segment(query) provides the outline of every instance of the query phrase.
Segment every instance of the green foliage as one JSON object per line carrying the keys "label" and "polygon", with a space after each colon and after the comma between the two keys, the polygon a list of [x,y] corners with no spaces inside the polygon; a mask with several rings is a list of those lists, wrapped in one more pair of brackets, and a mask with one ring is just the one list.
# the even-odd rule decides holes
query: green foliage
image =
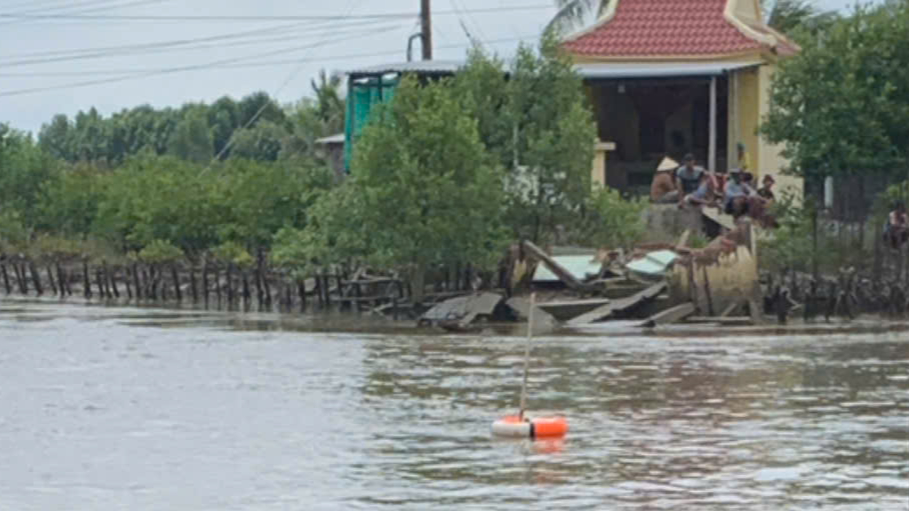
{"label": "green foliage", "polygon": [[[296,106],[285,109],[264,92],[251,94],[238,101],[228,97],[222,97],[210,105],[189,103],[178,109],[171,108],[155,109],[147,105],[123,110],[105,118],[93,108],[79,113],[71,120],[65,115],[58,115],[42,127],[38,136],[38,145],[49,156],[72,163],[81,162],[118,166],[133,156],[170,154],[196,163],[206,163],[219,153],[224,160],[235,150],[234,145],[239,145],[241,157],[274,162],[280,152],[299,156],[297,138],[317,138],[341,131],[343,126],[344,101],[341,97],[339,78],[323,76],[322,82],[313,85],[316,99],[307,99]],[[299,128],[291,121],[291,117],[303,111],[318,122]],[[314,156],[310,143],[306,148],[308,156]],[[318,134],[312,128],[319,123]]]}
{"label": "green foliage", "polygon": [[202,168],[174,158],[138,158],[127,162],[124,166],[103,178],[103,195],[98,206],[98,217],[93,229],[94,233],[128,250],[139,250],[156,240],[166,241],[191,254],[199,253],[217,242],[217,226],[226,219],[229,206],[212,199],[212,189],[216,180],[203,174]]}
{"label": "green foliage", "polygon": [[38,200],[38,230],[53,231],[62,236],[83,239],[89,235],[93,224],[97,217],[99,203],[102,197],[101,179],[103,174],[96,168],[87,164],[78,164],[73,168],[61,172],[58,178],[43,182]]}
{"label": "green foliage", "polygon": [[300,274],[320,269],[333,262],[348,261],[355,263],[365,263],[371,252],[371,242],[373,234],[370,227],[361,220],[369,215],[362,187],[344,184],[327,193],[320,195],[308,212],[308,221],[305,228],[284,227],[276,235],[271,260],[280,266],[291,269]]}
{"label": "green foliage", "polygon": [[205,112],[201,108],[191,110],[177,126],[171,137],[168,147],[168,152],[176,157],[200,164],[208,162],[213,156],[213,138],[208,126]]}
{"label": "green foliage", "polygon": [[792,161],[791,173],[808,178],[865,173],[888,175],[900,170],[907,161],[909,126],[909,93],[904,85],[909,79],[909,40],[905,36],[909,31],[909,9],[902,1],[902,7],[872,9],[858,8],[852,16],[836,21],[828,30],[803,42],[803,51],[800,57],[784,61],[773,82],[771,108],[761,128],[763,134],[771,143],[783,143],[783,155]]}
{"label": "green foliage", "polygon": [[153,264],[165,263],[178,261],[184,258],[184,252],[166,240],[156,240],[152,241],[138,253],[139,259],[145,262]]}
{"label": "green foliage", "polygon": [[29,135],[10,129],[6,125],[0,124],[0,209],[7,211],[15,211],[25,226],[34,226],[39,213],[37,201],[44,183],[55,180],[59,173],[59,164],[38,147]]}
{"label": "green foliage", "polygon": [[461,107],[449,82],[420,86],[414,78],[403,79],[393,102],[382,106],[359,139],[350,178],[313,208],[311,224],[303,231],[284,230],[278,237],[274,260],[283,263],[322,264],[353,259],[366,261],[377,268],[404,270],[414,279],[415,292],[420,293],[422,278],[428,268],[435,264],[469,260],[482,267],[492,265],[501,251],[503,238],[500,226],[502,195],[501,173],[493,165],[479,138],[476,123]]}
{"label": "green foliage", "polygon": [[276,161],[282,149],[283,141],[289,134],[283,127],[271,122],[261,122],[250,128],[238,130],[234,136],[234,142],[230,153],[232,158],[241,158],[262,161]]}
{"label": "green foliage", "polygon": [[539,51],[521,45],[510,69],[510,78],[505,81],[502,63],[488,58],[476,51],[471,54],[468,67],[455,79],[454,87],[465,109],[478,121],[478,129],[484,143],[491,154],[508,171],[506,179],[508,193],[506,199],[508,224],[515,236],[539,240],[553,234],[557,225],[570,222],[587,199],[591,188],[590,173],[596,129],[583,89],[582,80],[574,71],[571,61],[562,51],[557,40],[551,32],[542,39]]}
{"label": "green foliage", "polygon": [[626,199],[616,190],[608,188],[600,188],[593,191],[586,203],[584,220],[579,225],[576,242],[586,246],[616,248],[630,248],[643,237],[645,230],[643,215],[644,210],[648,207],[648,202],[644,198]]}
{"label": "green foliage", "polygon": [[227,241],[216,247],[211,251],[216,259],[224,262],[231,263],[241,268],[247,268],[252,266],[255,261],[251,254],[241,245],[233,241]]}
{"label": "green foliage", "polygon": [[803,35],[815,36],[830,27],[839,17],[835,11],[822,11],[814,0],[762,0],[761,3],[766,12],[768,4],[772,6],[767,15],[767,24],[786,35],[791,35],[801,40]]}
{"label": "green foliage", "polygon": [[225,212],[217,231],[218,239],[261,247],[269,246],[276,232],[285,227],[300,228],[306,225],[307,211],[317,198],[332,186],[333,173],[325,167],[307,167],[284,162],[269,164],[241,160],[237,161],[231,160],[221,170],[222,177],[219,182],[216,202],[224,205],[220,209]]}
{"label": "green foliage", "polygon": [[29,233],[17,211],[7,209],[5,210],[0,210],[0,251],[7,253],[16,252],[21,252],[25,247],[28,241]]}
{"label": "green foliage", "polygon": [[590,18],[597,18],[602,14],[613,0],[556,0],[555,4],[558,10],[549,23],[546,30],[552,30],[558,33],[568,33],[576,30],[582,27],[585,21],[589,21]]}
{"label": "green foliage", "polygon": [[781,197],[773,206],[772,211],[780,227],[772,232],[772,237],[762,240],[759,250],[760,260],[765,267],[776,272],[791,269],[805,271],[811,270],[811,261],[814,256],[813,245],[813,232],[814,204],[810,199],[804,204],[800,204],[791,197]]}

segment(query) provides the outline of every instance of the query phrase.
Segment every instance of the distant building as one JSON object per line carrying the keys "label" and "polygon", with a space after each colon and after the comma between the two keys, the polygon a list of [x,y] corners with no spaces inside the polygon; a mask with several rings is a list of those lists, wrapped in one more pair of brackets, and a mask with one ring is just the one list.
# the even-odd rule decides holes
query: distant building
{"label": "distant building", "polygon": [[[712,170],[725,171],[739,166],[737,144],[743,144],[749,170],[757,176],[764,173],[778,174],[786,164],[777,148],[759,138],[757,131],[761,118],[768,111],[770,82],[779,60],[796,55],[800,48],[764,23],[759,0],[614,0],[596,24],[565,39],[564,46],[577,64],[578,72],[584,77],[597,120],[599,141],[593,179],[618,189],[638,191],[644,194],[661,159],[667,155],[679,160],[689,151]],[[781,187],[802,187],[798,179],[776,178]]]}
{"label": "distant building", "polygon": [[[779,175],[786,164],[778,148],[761,139],[756,132],[769,107],[770,82],[780,60],[797,54],[801,48],[764,23],[759,0],[613,0],[605,13],[593,26],[565,38],[563,45],[576,63],[576,70],[584,80],[598,129],[591,175],[593,182],[646,196],[655,170],[665,155],[680,160],[688,152],[694,153],[704,167],[723,172],[744,164],[758,179],[762,173],[774,173],[779,188],[803,189],[801,180]],[[400,76],[409,73],[428,79],[455,74],[464,62],[452,61],[424,61],[368,67],[350,72],[345,151],[348,164],[352,143],[364,125],[373,106],[392,97]],[[739,160],[737,146],[742,144],[746,158]]]}
{"label": "distant building", "polygon": [[344,161],[345,133],[338,134],[318,139],[315,142],[319,149],[320,156],[327,160],[338,178],[342,178],[345,174]]}

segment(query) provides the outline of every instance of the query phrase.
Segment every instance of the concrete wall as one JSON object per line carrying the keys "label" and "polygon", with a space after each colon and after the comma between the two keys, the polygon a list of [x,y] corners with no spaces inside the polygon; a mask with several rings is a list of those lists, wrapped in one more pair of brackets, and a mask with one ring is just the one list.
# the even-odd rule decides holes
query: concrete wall
{"label": "concrete wall", "polygon": [[729,167],[735,167],[739,163],[735,160],[737,142],[741,142],[745,144],[749,158],[752,172],[760,173],[761,165],[759,161],[760,157],[760,142],[757,130],[760,120],[760,85],[758,68],[735,71],[735,86],[730,88],[730,95],[737,96],[735,112],[735,119],[730,121],[732,131],[729,142],[729,154],[734,156],[729,161]]}
{"label": "concrete wall", "polygon": [[693,233],[700,233],[703,229],[703,217],[699,209],[691,208],[679,209],[677,204],[652,204],[643,212],[643,218],[646,229],[646,233],[642,242],[649,243],[676,243],[683,232],[688,229]]}

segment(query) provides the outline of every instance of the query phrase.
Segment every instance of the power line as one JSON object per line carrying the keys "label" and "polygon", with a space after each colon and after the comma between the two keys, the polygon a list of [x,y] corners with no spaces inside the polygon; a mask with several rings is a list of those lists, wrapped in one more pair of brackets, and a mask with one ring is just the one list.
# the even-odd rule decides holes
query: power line
{"label": "power line", "polygon": [[[89,7],[82,9],[62,13],[52,14],[61,16],[74,15],[84,15],[88,13],[111,10],[170,1],[171,0],[134,0],[123,4],[107,5],[102,4],[121,1],[119,0],[89,0],[81,3],[71,4],[67,5],[66,2],[57,6],[46,7],[41,9],[35,9],[11,14],[19,19],[11,19],[0,23],[0,25],[8,25],[22,22],[35,21],[35,18],[29,18],[29,16],[35,16],[48,15],[44,9],[52,11],[68,10],[80,7]],[[41,14],[43,10],[45,14]],[[0,15],[0,19],[4,16]]]}
{"label": "power line", "polygon": [[[346,19],[374,19],[383,18],[392,19],[413,18],[418,12],[399,12],[397,13],[381,13],[345,16],[331,15],[211,15],[202,16],[182,15],[91,15],[69,14],[0,14],[0,19],[61,20],[135,21],[168,21],[211,22],[215,21],[230,22],[275,21],[335,20]],[[468,14],[479,14],[541,10],[553,10],[552,4],[535,4],[519,6],[478,8],[459,11]],[[461,13],[454,11],[438,11],[433,13],[434,16],[456,16]]]}
{"label": "power line", "polygon": [[74,88],[118,82],[149,77],[157,75],[191,71],[275,55],[315,48],[331,43],[345,41],[362,36],[388,32],[401,27],[399,25],[367,34],[360,34],[360,36],[336,38],[301,46],[265,52],[246,56],[220,60],[208,63],[166,68],[153,71],[142,71],[131,75],[112,78],[91,80],[60,85],[31,88],[0,92],[0,97],[7,97],[33,93]]}
{"label": "power line", "polygon": [[[222,158],[232,146],[235,140],[235,136],[238,130],[233,130],[226,144],[215,156],[203,172],[207,172],[211,165]],[[277,97],[280,93],[296,76],[302,69],[305,61],[301,60],[296,67],[272,95],[271,97]],[[242,128],[244,130],[249,128],[267,108],[268,103],[264,103],[261,107],[249,120]],[[361,4],[363,0],[351,0],[344,14],[349,16],[352,11],[357,5]]]}
{"label": "power line", "polygon": [[[128,56],[142,54],[178,51],[191,51],[215,47],[220,48],[274,43],[301,39],[299,34],[276,36],[278,34],[298,29],[309,24],[298,23],[294,24],[234,34],[224,34],[201,38],[103,48],[49,52],[39,52],[34,54],[36,58],[29,58],[7,61],[0,61],[0,68],[5,68],[61,62]],[[374,20],[342,25],[332,25],[318,26],[304,35],[303,39],[324,35],[344,34],[365,28],[380,29],[391,26],[387,20]],[[199,44],[216,42],[218,44]]]}
{"label": "power line", "polygon": [[[8,73],[0,72],[0,77],[10,77],[27,78],[61,76],[84,76],[136,74],[149,73],[153,75],[180,72],[172,68],[142,69],[137,68],[129,69],[58,72]],[[279,60],[261,61],[249,63],[236,63],[220,65],[216,64],[205,64],[197,66],[192,69],[186,69],[185,73],[200,70],[223,70],[268,67],[299,64],[299,59],[283,59]],[[400,55],[401,51],[397,50],[368,53],[334,55],[308,58],[306,62],[325,62]],[[492,45],[516,42],[539,37],[539,33],[530,35],[496,39],[485,41],[486,45]],[[471,47],[472,43],[452,43],[454,44],[438,45],[435,49],[459,49]]]}

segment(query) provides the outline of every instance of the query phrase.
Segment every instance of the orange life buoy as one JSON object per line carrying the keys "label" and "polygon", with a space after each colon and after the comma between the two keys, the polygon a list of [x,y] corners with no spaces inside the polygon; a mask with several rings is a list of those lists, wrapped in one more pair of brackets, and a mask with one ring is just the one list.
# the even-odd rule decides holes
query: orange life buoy
{"label": "orange life buoy", "polygon": [[508,416],[494,422],[492,426],[492,431],[494,435],[499,436],[517,438],[552,438],[565,436],[568,430],[568,421],[563,417],[543,417],[531,419],[525,417],[523,420],[517,416]]}

